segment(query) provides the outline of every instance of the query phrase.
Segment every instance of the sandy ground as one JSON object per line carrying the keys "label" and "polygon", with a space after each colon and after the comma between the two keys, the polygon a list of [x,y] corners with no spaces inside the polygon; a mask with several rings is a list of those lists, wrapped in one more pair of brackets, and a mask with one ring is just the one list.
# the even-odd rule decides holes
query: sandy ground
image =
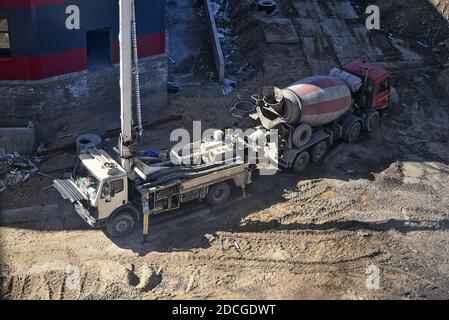
{"label": "sandy ground", "polygon": [[[245,97],[267,84],[282,86],[296,80],[313,74],[352,55],[360,54],[359,48],[353,52],[343,51],[335,45],[358,42],[368,57],[390,67],[394,72],[399,101],[384,120],[379,130],[354,145],[342,143],[332,148],[322,163],[311,165],[304,175],[285,171],[273,177],[256,177],[244,201],[237,192],[225,207],[211,208],[202,203],[192,203],[174,214],[152,218],[150,243],[141,244],[141,231],[137,230],[131,237],[119,241],[110,239],[101,232],[86,227],[54,190],[40,192],[52,181],[43,177],[37,177],[0,195],[0,209],[57,204],[60,210],[50,216],[37,208],[34,222],[0,227],[1,281],[2,297],[8,299],[240,299],[449,299],[449,183],[449,127],[447,83],[449,72],[443,65],[447,59],[447,52],[416,49],[411,43],[416,39],[398,37],[391,39],[383,33],[365,34],[357,31],[362,22],[347,18],[347,8],[333,13],[321,8],[324,18],[297,12],[297,6],[304,7],[314,1],[284,1],[275,17],[291,18],[301,42],[296,44],[264,44],[260,14],[254,11],[247,13],[245,2],[231,1],[230,22],[224,18],[220,26],[229,28],[238,55],[245,58],[240,63],[247,71],[239,74],[237,67],[231,76],[238,81],[238,88],[231,96],[211,97],[173,95],[166,114],[183,114],[183,122],[146,133],[144,141],[159,146],[168,146],[167,133],[176,126],[190,127],[192,120],[202,120],[204,126],[221,128],[232,125],[236,120],[227,115],[227,106],[239,95]],[[44,167],[55,175],[63,175],[60,169],[74,158],[69,154],[48,160]],[[328,23],[336,23],[325,19],[340,20],[351,30],[346,37],[326,33]],[[110,128],[112,115],[90,121],[89,127]],[[310,25],[314,27],[314,33],[303,32]]]}

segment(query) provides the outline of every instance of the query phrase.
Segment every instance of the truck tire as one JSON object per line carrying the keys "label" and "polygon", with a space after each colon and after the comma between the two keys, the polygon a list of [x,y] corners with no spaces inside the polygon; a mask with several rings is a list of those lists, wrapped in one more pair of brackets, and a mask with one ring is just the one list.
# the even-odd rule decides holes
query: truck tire
{"label": "truck tire", "polygon": [[321,141],[321,142],[314,146],[311,153],[311,158],[312,162],[318,162],[322,160],[326,154],[328,148],[328,144],[327,141]]}
{"label": "truck tire", "polygon": [[207,194],[207,199],[210,205],[215,206],[219,206],[225,204],[228,200],[231,194],[231,189],[228,183],[227,182],[223,182],[212,186],[209,189],[208,196]]}
{"label": "truck tire", "polygon": [[306,151],[298,155],[295,160],[292,167],[295,172],[299,173],[305,170],[309,163],[310,159],[310,154]]}
{"label": "truck tire", "polygon": [[357,121],[356,123],[355,121],[348,131],[346,139],[347,142],[352,143],[356,142],[359,138],[362,131],[362,126],[361,122]]}
{"label": "truck tire", "polygon": [[294,145],[298,148],[300,148],[309,142],[312,136],[312,129],[310,125],[306,124],[301,124],[295,129],[293,134],[292,137],[292,141]]}
{"label": "truck tire", "polygon": [[106,231],[111,237],[118,238],[124,237],[130,235],[134,230],[136,226],[136,220],[135,215],[125,209],[116,214],[110,219],[108,221],[106,225]]}
{"label": "truck tire", "polygon": [[367,132],[373,132],[378,126],[380,122],[380,116],[379,112],[375,111],[370,113],[369,113],[367,117],[366,124],[365,128]]}

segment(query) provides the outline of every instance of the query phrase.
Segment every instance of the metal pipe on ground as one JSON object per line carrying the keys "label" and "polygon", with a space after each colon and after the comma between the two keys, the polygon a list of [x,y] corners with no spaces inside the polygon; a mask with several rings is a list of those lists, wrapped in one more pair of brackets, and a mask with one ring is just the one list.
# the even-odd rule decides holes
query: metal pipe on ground
{"label": "metal pipe on ground", "polygon": [[[52,156],[72,151],[76,149],[76,143],[71,143],[63,146],[45,150],[37,152],[36,156],[41,157]],[[156,127],[166,124],[182,120],[182,116],[169,116],[171,117],[162,118],[153,122],[145,123],[143,125],[143,130],[150,130]],[[106,139],[115,138],[119,137],[121,129],[116,129],[110,130],[100,135],[102,139]]]}

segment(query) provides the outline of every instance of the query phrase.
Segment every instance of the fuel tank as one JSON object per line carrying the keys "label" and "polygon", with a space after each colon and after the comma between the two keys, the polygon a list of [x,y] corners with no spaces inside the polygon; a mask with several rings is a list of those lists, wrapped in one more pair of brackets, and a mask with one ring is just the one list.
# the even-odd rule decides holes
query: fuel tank
{"label": "fuel tank", "polygon": [[325,125],[337,119],[347,112],[352,103],[352,98],[351,91],[345,81],[339,78],[331,76],[313,76],[299,81],[282,90],[282,94],[284,101],[284,110],[285,120],[290,124],[305,123],[313,127]]}

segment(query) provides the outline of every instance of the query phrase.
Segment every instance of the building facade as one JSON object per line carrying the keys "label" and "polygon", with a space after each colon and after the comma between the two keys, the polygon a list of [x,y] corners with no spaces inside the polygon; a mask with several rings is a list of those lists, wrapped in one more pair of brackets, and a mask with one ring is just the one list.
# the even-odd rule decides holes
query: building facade
{"label": "building facade", "polygon": [[[36,80],[88,69],[92,70],[118,62],[119,5],[117,0],[0,0],[0,80]],[[140,57],[148,57],[165,53],[165,0],[136,0],[137,27]]]}
{"label": "building facade", "polygon": [[[40,105],[45,104],[45,98],[39,95],[50,95],[55,88],[60,88],[58,99],[69,105],[73,101],[80,103],[94,94],[87,84],[95,88],[95,96],[102,93],[102,85],[106,95],[112,89],[117,97],[119,50],[119,0],[0,0],[0,115],[14,113],[21,110],[6,110],[21,102],[24,114],[28,105],[33,108],[33,99]],[[143,95],[162,93],[166,92],[167,72],[165,49],[165,0],[135,0],[139,54],[141,64]],[[76,89],[73,97],[66,93],[62,98],[61,91],[66,85]],[[23,106],[24,94],[27,103]],[[9,99],[7,106],[4,98]],[[102,83],[95,83],[97,78]],[[164,98],[158,100],[163,102]]]}

